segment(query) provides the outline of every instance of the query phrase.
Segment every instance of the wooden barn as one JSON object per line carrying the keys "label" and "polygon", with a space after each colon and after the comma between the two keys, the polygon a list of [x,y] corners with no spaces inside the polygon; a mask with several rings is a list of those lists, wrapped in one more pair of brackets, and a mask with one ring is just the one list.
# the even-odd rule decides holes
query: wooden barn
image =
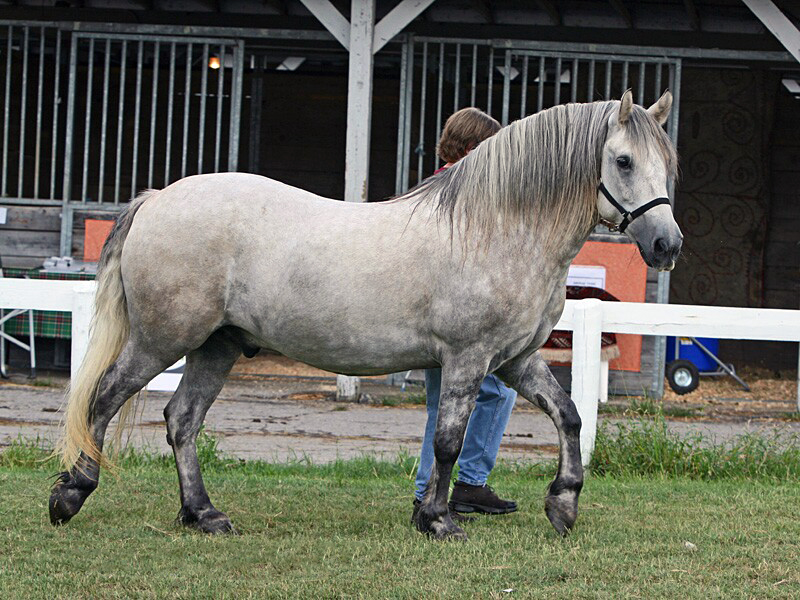
{"label": "wooden barn", "polygon": [[[678,146],[682,174],[673,195],[674,209],[685,236],[683,259],[671,274],[648,271],[626,239],[599,228],[577,264],[604,268],[606,288],[622,300],[797,309],[800,295],[800,7],[788,0],[565,0],[53,0],[2,0],[0,7],[0,148],[0,259],[5,270],[19,274],[56,255],[92,262],[107,224],[138,190],[162,187],[189,174],[234,170],[258,173],[333,198],[355,201],[379,200],[409,188],[438,168],[434,145],[445,119],[458,108],[477,105],[504,124],[557,104],[617,98],[629,88],[638,103],[648,105],[669,88],[676,99],[666,129]],[[626,337],[620,358],[612,362],[611,391],[662,393],[665,339]],[[720,351],[727,361],[785,369],[798,365],[796,344],[723,341]]]}

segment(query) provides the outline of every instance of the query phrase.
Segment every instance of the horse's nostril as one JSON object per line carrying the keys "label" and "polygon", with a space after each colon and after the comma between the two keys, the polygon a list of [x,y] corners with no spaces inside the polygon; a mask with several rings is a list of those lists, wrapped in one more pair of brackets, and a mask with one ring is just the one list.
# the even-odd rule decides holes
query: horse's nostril
{"label": "horse's nostril", "polygon": [[668,254],[668,245],[666,241],[662,238],[657,238],[654,243],[654,254],[658,255]]}

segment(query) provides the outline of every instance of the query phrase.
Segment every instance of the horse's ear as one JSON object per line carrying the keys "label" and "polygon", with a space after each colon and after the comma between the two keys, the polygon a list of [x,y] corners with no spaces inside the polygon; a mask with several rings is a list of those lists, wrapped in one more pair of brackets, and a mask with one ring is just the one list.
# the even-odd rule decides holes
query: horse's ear
{"label": "horse's ear", "polygon": [[673,96],[669,90],[666,90],[659,100],[646,110],[660,125],[663,125],[668,119],[672,105]]}
{"label": "horse's ear", "polygon": [[621,101],[619,112],[618,120],[620,125],[624,125],[628,120],[632,111],[633,101],[632,92],[629,88],[623,95]]}

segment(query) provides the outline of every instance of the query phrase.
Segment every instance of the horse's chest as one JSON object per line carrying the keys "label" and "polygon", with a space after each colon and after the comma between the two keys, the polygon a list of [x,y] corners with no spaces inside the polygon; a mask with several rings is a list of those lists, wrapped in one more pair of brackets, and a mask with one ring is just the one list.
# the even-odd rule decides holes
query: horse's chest
{"label": "horse's chest", "polygon": [[565,303],[565,291],[563,286],[556,286],[549,294],[542,296],[547,299],[537,308],[531,318],[532,323],[530,329],[532,336],[530,347],[537,349],[544,345],[561,316]]}

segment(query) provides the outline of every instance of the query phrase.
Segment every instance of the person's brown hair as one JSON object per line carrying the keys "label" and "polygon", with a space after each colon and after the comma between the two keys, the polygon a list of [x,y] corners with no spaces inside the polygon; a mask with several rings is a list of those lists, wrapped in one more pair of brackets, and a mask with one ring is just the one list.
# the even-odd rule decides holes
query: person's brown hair
{"label": "person's brown hair", "polygon": [[446,122],[436,149],[438,156],[447,163],[454,163],[461,159],[481,142],[497,133],[501,128],[500,123],[481,110],[473,107],[468,107],[453,113]]}

